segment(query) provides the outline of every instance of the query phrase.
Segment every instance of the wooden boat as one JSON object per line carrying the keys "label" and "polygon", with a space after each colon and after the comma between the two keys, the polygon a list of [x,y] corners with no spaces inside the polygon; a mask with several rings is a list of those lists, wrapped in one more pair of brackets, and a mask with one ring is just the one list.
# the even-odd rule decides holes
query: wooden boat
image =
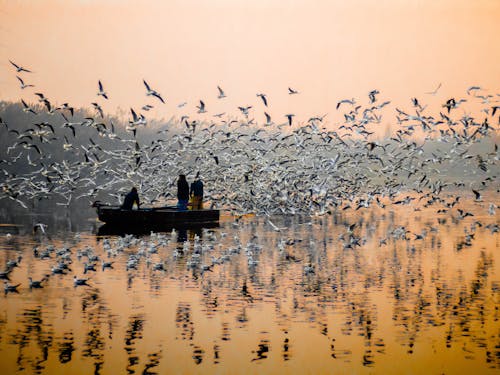
{"label": "wooden boat", "polygon": [[119,206],[107,205],[97,202],[92,206],[96,207],[99,220],[111,226],[128,228],[141,229],[176,228],[180,228],[201,227],[205,226],[212,227],[218,224],[220,216],[219,210],[208,209],[198,210],[179,210],[175,207],[171,206],[125,210]]}

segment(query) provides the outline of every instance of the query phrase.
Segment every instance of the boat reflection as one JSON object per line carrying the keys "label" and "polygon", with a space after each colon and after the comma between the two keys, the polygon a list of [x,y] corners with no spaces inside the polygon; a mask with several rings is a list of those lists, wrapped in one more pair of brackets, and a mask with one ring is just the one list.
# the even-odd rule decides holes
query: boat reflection
{"label": "boat reflection", "polygon": [[183,242],[195,236],[202,236],[203,229],[211,229],[220,227],[219,223],[215,222],[216,223],[205,223],[202,225],[178,226],[174,227],[172,226],[146,226],[148,227],[140,226],[115,226],[108,224],[101,225],[97,230],[96,234],[98,237],[115,236],[119,236],[123,237],[127,235],[144,236],[149,235],[152,233],[170,233],[173,231],[177,233],[177,242]]}

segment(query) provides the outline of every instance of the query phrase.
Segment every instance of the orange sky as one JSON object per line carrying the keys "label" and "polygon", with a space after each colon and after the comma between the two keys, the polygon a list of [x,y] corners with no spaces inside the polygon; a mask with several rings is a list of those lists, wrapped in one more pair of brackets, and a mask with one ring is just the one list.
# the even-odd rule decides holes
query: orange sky
{"label": "orange sky", "polygon": [[[492,95],[500,91],[500,43],[500,1],[494,0],[384,0],[327,1],[229,0],[128,1],[109,0],[65,1],[61,0],[29,1],[0,1],[0,100],[18,100],[21,96],[35,102],[34,92],[43,92],[51,101],[61,103],[67,101],[76,106],[88,106],[96,100],[112,114],[119,106],[128,112],[130,106],[137,108],[147,103],[155,105],[149,116],[194,115],[199,98],[206,102],[208,113],[197,117],[210,118],[216,113],[238,114],[237,106],[254,105],[253,117],[262,122],[264,107],[256,93],[262,92],[268,95],[270,113],[276,122],[285,121],[284,114],[293,112],[300,122],[312,116],[328,113],[330,121],[341,119],[334,109],[337,100],[356,97],[361,104],[367,102],[367,92],[376,88],[382,92],[381,98],[402,102],[409,107],[409,97],[418,96],[424,102],[432,98],[423,92],[432,91],[441,81],[443,85],[436,100],[446,99],[447,95],[461,96],[470,85],[483,85]],[[26,82],[37,85],[22,92],[9,59],[35,72],[21,74]],[[166,99],[165,105],[144,95],[143,77]],[[99,78],[110,96],[109,102],[96,96]],[[217,99],[217,85],[223,87],[228,97],[222,100]],[[300,95],[287,95],[288,86],[300,90]],[[176,105],[185,101],[189,103],[180,110]]]}

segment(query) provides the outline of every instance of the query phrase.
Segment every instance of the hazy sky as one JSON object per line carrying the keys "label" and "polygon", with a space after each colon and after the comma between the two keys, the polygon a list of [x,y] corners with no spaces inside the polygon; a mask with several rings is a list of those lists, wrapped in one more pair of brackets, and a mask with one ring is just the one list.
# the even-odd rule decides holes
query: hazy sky
{"label": "hazy sky", "polygon": [[[270,112],[276,122],[285,121],[284,114],[293,113],[301,120],[328,112],[331,120],[335,120],[335,104],[339,99],[356,97],[360,103],[367,101],[367,93],[374,88],[381,90],[381,98],[410,104],[409,99],[417,95],[422,102],[432,98],[424,94],[443,84],[435,100],[445,100],[448,95],[460,97],[470,85],[481,85],[493,93],[500,92],[500,0],[356,0],[352,1],[276,0],[166,0],[160,1],[94,0],[57,0],[33,1],[0,1],[0,100],[18,100],[22,97],[35,102],[34,92],[42,92],[54,103],[68,102],[76,106],[88,106],[97,100],[107,112],[114,113],[118,107],[128,110],[148,103],[155,106],[149,116],[194,115],[199,99],[205,100],[208,112],[203,118],[208,118],[219,112],[238,114],[237,106],[254,106],[253,117],[262,122],[264,107],[256,93],[267,93]],[[34,71],[20,74],[26,82],[37,86],[22,91],[9,59]],[[143,78],[167,100],[165,106],[154,98],[146,97]],[[111,98],[107,101],[96,95],[99,78]],[[228,98],[217,100],[217,84],[226,91]],[[300,91],[300,95],[287,95],[288,86]],[[189,103],[180,109],[176,106],[185,101]]]}

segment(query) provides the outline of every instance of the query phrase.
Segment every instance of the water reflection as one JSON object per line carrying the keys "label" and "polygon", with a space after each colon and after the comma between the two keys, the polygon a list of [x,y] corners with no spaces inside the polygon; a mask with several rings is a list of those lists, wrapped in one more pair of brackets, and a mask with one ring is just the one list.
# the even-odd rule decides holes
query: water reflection
{"label": "water reflection", "polygon": [[[291,372],[356,372],[363,368],[380,373],[391,372],[395,361],[410,372],[437,371],[461,372],[470,369],[496,372],[500,367],[500,290],[497,217],[481,213],[481,207],[471,203],[462,210],[474,212],[474,216],[452,215],[436,217],[435,212],[421,205],[408,216],[408,207],[385,210],[375,207],[361,211],[342,210],[320,217],[272,217],[248,217],[222,223],[220,227],[194,230],[177,230],[140,236],[114,234],[94,236],[94,224],[88,220],[86,229],[77,233],[66,230],[41,235],[20,227],[18,232],[0,237],[0,269],[5,271],[4,282],[20,285],[19,292],[1,295],[0,322],[1,373],[134,373],[225,372],[237,367],[242,372],[277,372],[284,366]],[[73,276],[88,278],[87,286],[74,286]],[[34,281],[44,279],[42,288],[30,288],[29,277]]]}

